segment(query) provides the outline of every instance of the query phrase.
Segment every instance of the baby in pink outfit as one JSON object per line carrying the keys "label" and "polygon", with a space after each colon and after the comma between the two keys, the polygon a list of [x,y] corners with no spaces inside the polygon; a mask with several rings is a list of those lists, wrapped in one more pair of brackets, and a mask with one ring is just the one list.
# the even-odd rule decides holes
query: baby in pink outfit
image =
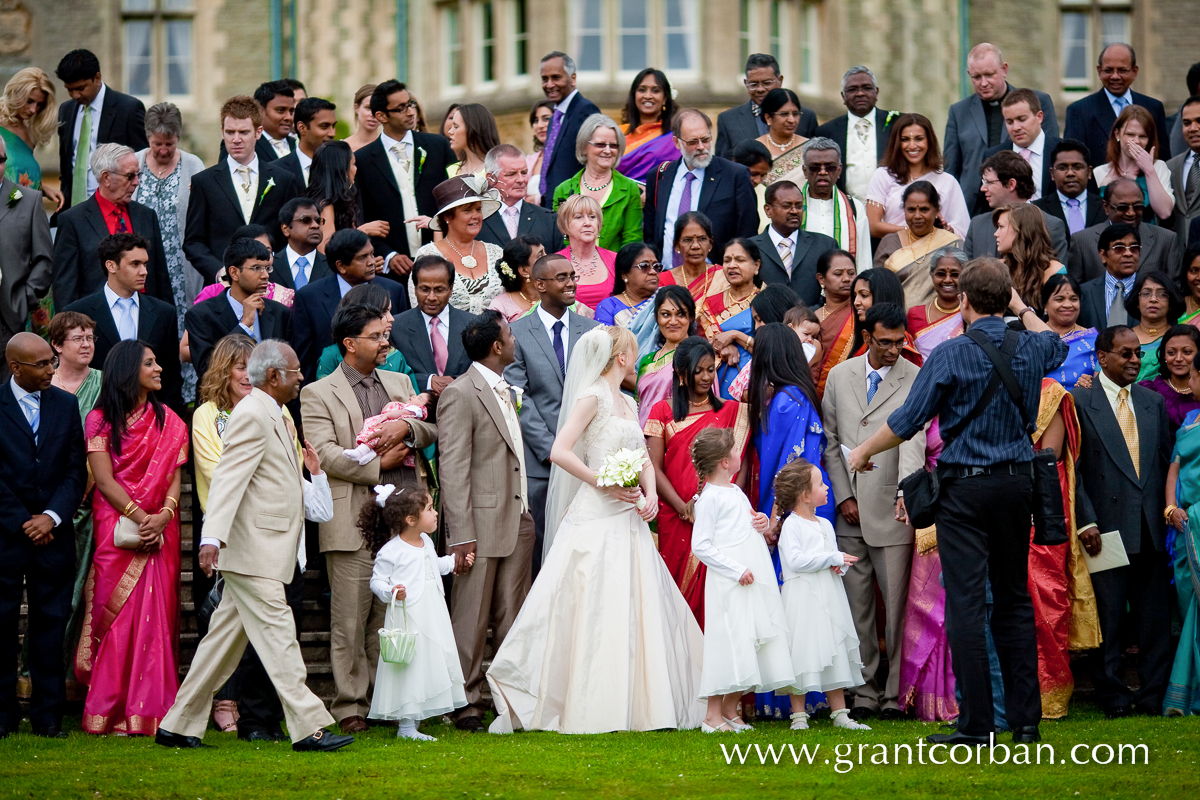
{"label": "baby in pink outfit", "polygon": [[[344,455],[362,465],[366,465],[377,457],[374,447],[379,443],[379,430],[385,423],[399,419],[415,419],[424,420],[428,417],[427,407],[431,397],[426,393],[421,393],[405,403],[394,401],[384,405],[381,414],[366,419],[362,429],[356,438],[357,447],[343,450]],[[415,457],[411,452],[402,462],[404,466],[415,467]]]}

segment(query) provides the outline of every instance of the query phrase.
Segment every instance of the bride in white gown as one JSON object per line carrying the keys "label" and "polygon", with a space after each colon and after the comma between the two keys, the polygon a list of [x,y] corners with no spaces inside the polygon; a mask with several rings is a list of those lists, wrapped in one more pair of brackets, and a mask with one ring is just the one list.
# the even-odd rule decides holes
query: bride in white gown
{"label": "bride in white gown", "polygon": [[[703,634],[656,549],[646,522],[655,517],[658,508],[653,467],[648,464],[641,474],[640,489],[596,488],[595,473],[607,454],[622,448],[645,449],[645,439],[638,423],[636,403],[620,392],[621,381],[636,371],[637,351],[634,336],[622,327],[598,327],[586,333],[574,347],[566,378],[560,424],[550,460],[554,463],[548,495],[546,551],[541,571],[486,675],[498,714],[489,731],[506,734],[517,728],[582,733],[700,727],[706,706],[698,697],[703,651]],[[635,503],[644,495],[647,501],[640,512]]]}

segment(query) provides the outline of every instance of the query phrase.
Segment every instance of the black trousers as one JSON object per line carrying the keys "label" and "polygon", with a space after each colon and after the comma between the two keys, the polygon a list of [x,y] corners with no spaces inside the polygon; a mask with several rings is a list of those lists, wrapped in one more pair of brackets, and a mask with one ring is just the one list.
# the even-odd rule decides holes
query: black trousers
{"label": "black trousers", "polygon": [[17,695],[20,608],[23,587],[28,597],[27,643],[28,665],[32,686],[29,717],[35,730],[61,724],[62,707],[66,694],[63,643],[70,614],[76,559],[73,519],[69,518],[53,530],[53,542],[36,547],[22,531],[0,531],[0,725],[14,731],[21,717]]}
{"label": "black trousers", "polygon": [[[1160,715],[1173,658],[1170,633],[1169,585],[1171,569],[1165,552],[1156,552],[1148,531],[1143,527],[1139,553],[1128,555],[1129,565],[1092,574],[1103,641],[1091,657],[1091,668],[1097,703],[1107,710],[1123,706],[1135,705]],[[1139,660],[1138,671],[1141,686],[1135,694],[1125,684],[1121,666],[1123,648],[1120,627],[1128,602],[1138,633]]]}
{"label": "black trousers", "polygon": [[[270,731],[279,729],[284,718],[283,709],[271,680],[252,646],[248,644],[238,668],[239,685],[238,708],[239,713],[238,728],[239,736],[255,731]],[[285,586],[286,599],[294,618],[297,637],[300,633],[303,616],[303,598],[304,576],[297,565],[291,582]]]}
{"label": "black trousers", "polygon": [[955,676],[962,693],[958,730],[964,734],[985,736],[994,730],[992,691],[985,631],[987,583],[990,579],[993,594],[992,633],[999,658],[1005,693],[1007,721],[1012,728],[1037,725],[1041,717],[1035,619],[1027,582],[1032,499],[1032,478],[1028,475],[1011,475],[1007,471],[964,478],[942,476],[936,525],[946,593],[946,624]]}

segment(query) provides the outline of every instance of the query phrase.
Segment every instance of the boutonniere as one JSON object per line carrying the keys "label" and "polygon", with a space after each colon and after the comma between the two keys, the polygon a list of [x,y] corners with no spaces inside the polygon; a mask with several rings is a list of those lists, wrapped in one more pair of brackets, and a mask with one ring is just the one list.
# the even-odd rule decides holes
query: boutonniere
{"label": "boutonniere", "polygon": [[18,188],[14,188],[8,197],[7,202],[7,206],[12,209],[23,196],[22,192]]}
{"label": "boutonniere", "polygon": [[260,204],[264,198],[275,185],[274,177],[269,179],[267,184],[260,196],[259,200]]}
{"label": "boutonniere", "polygon": [[417,147],[417,169],[418,171],[422,170],[426,159],[427,154],[426,150],[422,147]]}
{"label": "boutonniere", "polygon": [[893,121],[896,118],[900,115],[900,112],[892,110],[888,112],[885,119],[884,127],[889,126]]}
{"label": "boutonniere", "polygon": [[515,401],[515,407],[519,414],[522,407],[523,394],[523,390],[517,387],[509,386],[514,395]]}

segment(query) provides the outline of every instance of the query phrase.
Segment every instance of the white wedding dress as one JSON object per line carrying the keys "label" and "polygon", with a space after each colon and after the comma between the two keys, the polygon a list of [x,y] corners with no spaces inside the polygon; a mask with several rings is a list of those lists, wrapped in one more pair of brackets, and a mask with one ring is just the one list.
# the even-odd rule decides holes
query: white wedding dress
{"label": "white wedding dress", "polygon": [[[519,728],[574,733],[695,728],[704,720],[705,702],[697,699],[702,665],[703,634],[654,545],[649,528],[632,507],[584,483],[574,495],[532,588],[486,675],[498,714],[489,731],[504,734]],[[617,400],[632,407],[634,420],[611,415],[613,400],[608,384],[601,379],[580,393],[597,397],[598,413],[581,438],[586,462],[595,470],[608,454],[621,448],[644,449],[645,439],[636,419],[636,404],[621,394]]]}

